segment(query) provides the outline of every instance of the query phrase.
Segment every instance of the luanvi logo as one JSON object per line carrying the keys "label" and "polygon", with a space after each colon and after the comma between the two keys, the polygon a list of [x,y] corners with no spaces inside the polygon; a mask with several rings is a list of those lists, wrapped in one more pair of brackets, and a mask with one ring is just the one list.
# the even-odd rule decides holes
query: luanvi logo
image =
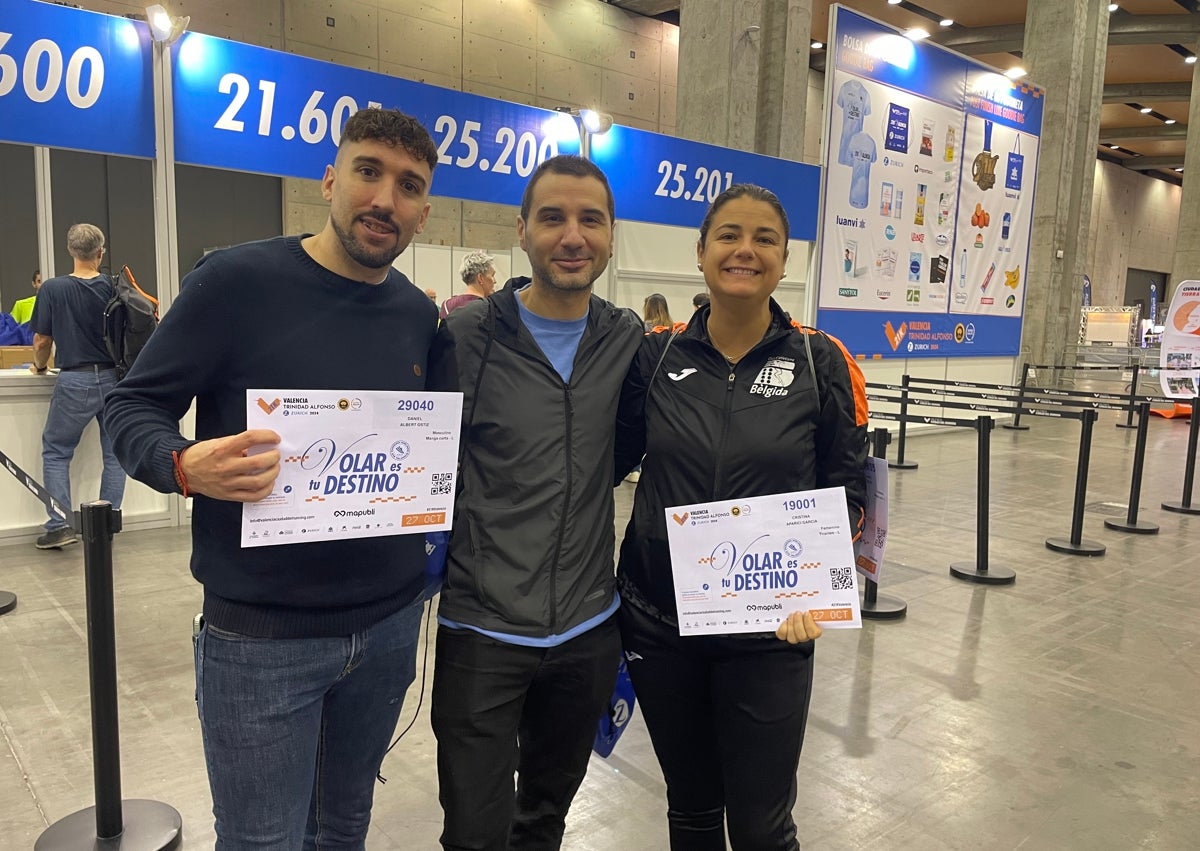
{"label": "luanvi logo", "polygon": [[697,372],[697,369],[693,368],[686,368],[677,373],[668,372],[668,376],[674,381],[680,381]]}
{"label": "luanvi logo", "polygon": [[901,343],[906,335],[907,329],[906,323],[901,323],[898,329],[894,328],[890,320],[885,323],[884,330],[888,341],[894,351],[898,350]]}
{"label": "luanvi logo", "polygon": [[281,400],[277,398],[273,401],[269,403],[262,398],[260,396],[257,400],[257,405],[268,415],[272,414],[281,404]]}

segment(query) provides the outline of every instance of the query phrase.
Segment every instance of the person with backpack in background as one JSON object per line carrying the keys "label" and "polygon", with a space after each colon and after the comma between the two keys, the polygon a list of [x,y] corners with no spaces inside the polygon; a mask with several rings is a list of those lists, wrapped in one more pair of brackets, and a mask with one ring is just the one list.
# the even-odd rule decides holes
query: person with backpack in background
{"label": "person with backpack in background", "polygon": [[[43,481],[48,492],[65,512],[72,512],[70,465],[84,430],[92,419],[98,420],[103,464],[99,497],[120,509],[125,486],[125,474],[116,457],[108,431],[101,416],[105,399],[118,382],[118,372],[104,342],[104,311],[114,292],[109,278],[99,271],[105,248],[105,236],[95,224],[74,224],[67,233],[67,248],[75,264],[71,274],[48,279],[40,288],[30,322],[34,333],[34,356],[30,371],[45,375],[53,346],[57,352],[58,374],[43,434]],[[74,532],[64,520],[49,512],[44,534],[36,540],[37,549],[59,549],[78,542]]]}

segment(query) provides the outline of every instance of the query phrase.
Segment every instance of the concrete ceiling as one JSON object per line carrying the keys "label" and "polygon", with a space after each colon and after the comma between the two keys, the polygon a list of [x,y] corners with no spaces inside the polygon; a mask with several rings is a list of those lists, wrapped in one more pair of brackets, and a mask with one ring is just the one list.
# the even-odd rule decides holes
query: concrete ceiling
{"label": "concrete ceiling", "polygon": [[[1119,9],[1110,16],[1104,92],[1097,156],[1178,183],[1185,150],[1193,66],[1184,62],[1185,56],[1194,55],[1200,35],[1200,0],[1118,0]],[[932,32],[932,40],[1003,70],[1018,64],[1023,44],[1027,0],[920,0],[891,5],[882,0],[843,0],[843,5],[901,29],[920,26]],[[682,0],[607,0],[610,4],[640,14],[677,21]],[[813,36],[823,42],[828,32],[830,0],[813,0]],[[812,67],[824,69],[825,50],[810,53]],[[950,29],[938,26],[943,17],[955,21]]]}

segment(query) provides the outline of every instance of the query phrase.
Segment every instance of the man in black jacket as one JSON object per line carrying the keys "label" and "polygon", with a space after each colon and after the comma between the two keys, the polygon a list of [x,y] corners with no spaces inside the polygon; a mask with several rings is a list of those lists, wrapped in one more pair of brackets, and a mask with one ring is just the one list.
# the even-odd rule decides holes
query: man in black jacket
{"label": "man in black jacket", "polygon": [[[593,164],[576,156],[549,159],[534,172],[524,193],[516,231],[532,267],[532,279],[518,279],[488,299],[463,306],[444,320],[430,354],[430,389],[464,392],[460,483],[439,618],[431,717],[438,744],[440,799],[446,815],[441,843],[445,849],[554,849],[561,844],[567,809],[585,774],[598,719],[613,688],[619,657],[613,565],[614,546],[612,485],[615,409],[622,381],[643,334],[636,317],[591,293],[612,254],[615,204],[605,176]],[[513,773],[520,775],[514,796]]]}

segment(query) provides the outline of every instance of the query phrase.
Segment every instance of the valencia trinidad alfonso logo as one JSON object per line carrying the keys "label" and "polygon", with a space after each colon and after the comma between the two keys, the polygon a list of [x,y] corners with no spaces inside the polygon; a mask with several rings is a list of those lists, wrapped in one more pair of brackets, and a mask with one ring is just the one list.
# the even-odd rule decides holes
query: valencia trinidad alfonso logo
{"label": "valencia trinidad alfonso logo", "polygon": [[690,513],[686,512],[681,515],[676,514],[672,513],[672,517],[677,524],[682,526],[687,521]]}
{"label": "valencia trinidad alfonso logo", "polygon": [[896,351],[906,336],[907,328],[906,323],[901,323],[898,329],[894,328],[890,320],[885,323],[884,330],[888,341],[894,351]]}
{"label": "valencia trinidad alfonso logo", "polygon": [[269,403],[262,398],[260,396],[257,400],[257,405],[268,415],[272,414],[281,404],[281,399],[277,398],[273,401]]}

